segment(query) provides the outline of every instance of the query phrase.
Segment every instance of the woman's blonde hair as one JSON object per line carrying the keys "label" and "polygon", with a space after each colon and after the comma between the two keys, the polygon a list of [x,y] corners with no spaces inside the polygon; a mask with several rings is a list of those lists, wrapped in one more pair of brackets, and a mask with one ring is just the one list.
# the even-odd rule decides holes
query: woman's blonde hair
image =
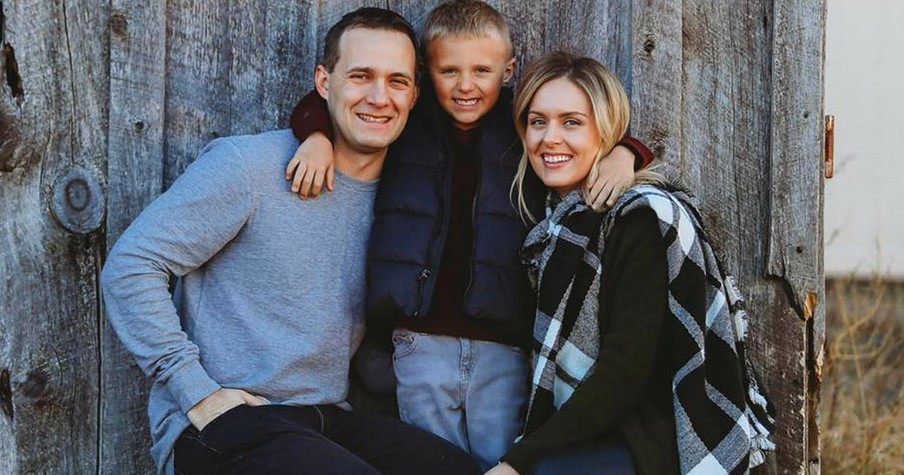
{"label": "woman's blonde hair", "polygon": [[[535,94],[543,85],[552,80],[564,77],[586,93],[592,105],[592,111],[601,140],[595,159],[595,163],[610,153],[613,147],[625,136],[630,120],[630,104],[626,93],[617,77],[599,62],[589,57],[581,57],[562,51],[556,51],[544,55],[531,62],[524,71],[514,99],[514,117],[516,129],[523,146],[523,152],[511,190],[516,199],[521,215],[531,221],[537,222],[527,206],[525,198],[524,181],[530,168],[528,147],[525,138],[529,108]],[[635,175],[635,181],[662,181],[657,172],[641,172]]]}

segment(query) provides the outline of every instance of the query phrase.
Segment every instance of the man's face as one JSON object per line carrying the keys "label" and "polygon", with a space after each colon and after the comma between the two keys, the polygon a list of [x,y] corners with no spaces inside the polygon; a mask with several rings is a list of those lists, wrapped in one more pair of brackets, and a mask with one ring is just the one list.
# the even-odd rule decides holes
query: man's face
{"label": "man's face", "polygon": [[339,59],[331,73],[322,66],[318,66],[315,75],[316,87],[321,96],[326,99],[336,135],[336,145],[357,153],[371,154],[383,151],[401,134],[417,96],[417,87],[415,82],[416,54],[410,39],[403,33],[387,30],[360,28],[353,28],[342,35],[339,44]]}
{"label": "man's face", "polygon": [[515,59],[511,56],[507,43],[498,38],[490,36],[458,36],[436,38],[428,47],[429,73],[434,86],[439,104],[449,115],[454,126],[463,130],[470,129],[478,125],[479,120],[490,111],[497,101],[504,82],[509,80],[513,74]]}

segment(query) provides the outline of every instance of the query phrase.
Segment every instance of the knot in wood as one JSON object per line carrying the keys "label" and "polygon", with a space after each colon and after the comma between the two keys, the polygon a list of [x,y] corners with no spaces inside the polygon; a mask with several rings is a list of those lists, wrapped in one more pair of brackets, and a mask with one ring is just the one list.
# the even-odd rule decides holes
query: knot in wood
{"label": "knot in wood", "polygon": [[111,14],[109,22],[112,34],[119,39],[128,39],[128,18],[124,12],[116,11]]}
{"label": "knot in wood", "polygon": [[13,418],[13,413],[12,394],[9,370],[4,368],[0,373],[0,408],[7,417],[11,419]]}
{"label": "knot in wood", "polygon": [[46,374],[39,370],[33,370],[28,373],[26,380],[21,385],[21,391],[24,396],[34,399],[39,399],[48,391],[48,378]]}
{"label": "knot in wood", "polygon": [[67,174],[57,179],[54,184],[51,210],[58,223],[67,230],[76,234],[88,234],[99,228],[103,219],[105,208],[103,194],[100,186],[91,174],[80,168],[75,168]]}

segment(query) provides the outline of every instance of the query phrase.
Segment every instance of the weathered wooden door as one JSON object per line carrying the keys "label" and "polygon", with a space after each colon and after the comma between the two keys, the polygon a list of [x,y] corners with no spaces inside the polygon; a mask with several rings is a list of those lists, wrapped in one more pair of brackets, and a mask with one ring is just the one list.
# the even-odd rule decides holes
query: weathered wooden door
{"label": "weathered wooden door", "polygon": [[[0,282],[0,473],[150,473],[144,380],[106,324],[96,279],[106,251],[137,213],[177,177],[204,143],[215,137],[284,127],[293,103],[309,88],[322,34],[344,13],[365,3],[397,9],[419,26],[435,1],[350,2],[201,0],[72,0],[65,2],[0,1]],[[777,453],[766,464],[768,473],[802,473],[819,469],[817,410],[824,325],[822,265],[822,85],[825,0],[708,2],[700,0],[531,0],[492,1],[511,22],[519,65],[552,48],[569,48],[609,63],[630,89],[634,110],[632,130],[699,196],[727,263],[746,290],[753,316],[750,348],[778,410]]]}

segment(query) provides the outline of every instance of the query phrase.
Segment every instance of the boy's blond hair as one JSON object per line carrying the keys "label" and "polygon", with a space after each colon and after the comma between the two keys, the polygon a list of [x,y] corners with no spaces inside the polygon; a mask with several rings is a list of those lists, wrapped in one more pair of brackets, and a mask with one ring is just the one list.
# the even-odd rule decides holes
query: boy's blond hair
{"label": "boy's blond hair", "polygon": [[431,43],[439,38],[457,36],[489,37],[499,39],[505,44],[508,57],[514,56],[510,32],[507,24],[500,12],[485,2],[478,0],[448,0],[436,6],[429,14],[424,25],[422,39],[422,45],[425,59]]}

